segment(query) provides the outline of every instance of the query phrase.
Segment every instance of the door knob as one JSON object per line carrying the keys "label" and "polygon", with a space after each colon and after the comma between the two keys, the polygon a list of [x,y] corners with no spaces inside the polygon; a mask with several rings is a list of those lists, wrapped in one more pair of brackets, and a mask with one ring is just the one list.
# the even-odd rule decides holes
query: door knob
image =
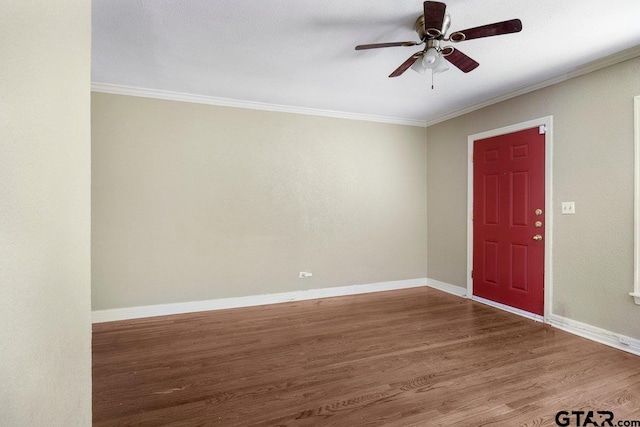
{"label": "door knob", "polygon": [[537,241],[541,241],[543,239],[542,235],[538,234],[533,236],[533,240]]}

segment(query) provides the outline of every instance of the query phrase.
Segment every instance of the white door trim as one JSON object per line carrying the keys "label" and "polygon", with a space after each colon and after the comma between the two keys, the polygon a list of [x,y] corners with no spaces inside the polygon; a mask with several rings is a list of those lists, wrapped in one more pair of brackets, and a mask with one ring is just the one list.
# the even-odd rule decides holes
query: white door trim
{"label": "white door trim", "polygon": [[473,211],[473,153],[474,141],[515,132],[539,126],[545,126],[546,130],[545,135],[545,224],[544,289],[544,315],[545,323],[550,318],[553,298],[552,275],[552,244],[553,214],[552,181],[553,161],[553,116],[544,117],[468,136],[467,203],[467,298],[473,299],[473,282],[471,276],[471,272],[473,264],[473,223],[472,219]]}

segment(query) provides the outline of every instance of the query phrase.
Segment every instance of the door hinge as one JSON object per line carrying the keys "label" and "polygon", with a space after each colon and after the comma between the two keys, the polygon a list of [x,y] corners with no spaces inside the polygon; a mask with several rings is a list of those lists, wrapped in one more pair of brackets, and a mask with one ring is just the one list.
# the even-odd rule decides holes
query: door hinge
{"label": "door hinge", "polygon": [[473,278],[474,273],[472,269],[471,274],[471,278]]}
{"label": "door hinge", "polygon": [[539,134],[546,134],[546,129],[547,131],[546,125],[540,125],[539,128]]}

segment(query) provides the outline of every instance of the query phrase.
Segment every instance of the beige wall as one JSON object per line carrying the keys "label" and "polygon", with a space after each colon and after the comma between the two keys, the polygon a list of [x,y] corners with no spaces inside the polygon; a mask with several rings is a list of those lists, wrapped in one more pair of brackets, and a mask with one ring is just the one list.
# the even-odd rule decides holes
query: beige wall
{"label": "beige wall", "polygon": [[90,2],[78,0],[42,1],[4,1],[0,8],[0,163],[0,426],[89,426],[91,422],[90,226]]}
{"label": "beige wall", "polygon": [[[466,286],[467,139],[469,135],[549,115],[554,116],[553,185],[553,313],[640,339],[640,308],[627,293],[633,291],[633,97],[640,94],[640,57],[631,60],[434,125],[427,129],[428,153],[428,277],[460,286]],[[576,201],[576,215],[560,215],[561,201]]]}
{"label": "beige wall", "polygon": [[[95,93],[92,100],[93,190],[92,245],[93,310],[252,295],[426,277],[426,136],[424,128],[214,106]],[[314,278],[299,280],[298,271],[311,271]]]}

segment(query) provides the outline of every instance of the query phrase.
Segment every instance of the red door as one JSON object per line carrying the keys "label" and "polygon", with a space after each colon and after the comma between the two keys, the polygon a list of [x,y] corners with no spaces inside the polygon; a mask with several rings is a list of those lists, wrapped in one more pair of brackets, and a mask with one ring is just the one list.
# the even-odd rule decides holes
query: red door
{"label": "red door", "polygon": [[475,141],[474,145],[473,234],[473,295],[536,314],[544,315],[544,286],[545,190],[545,139],[537,127],[532,129]]}

